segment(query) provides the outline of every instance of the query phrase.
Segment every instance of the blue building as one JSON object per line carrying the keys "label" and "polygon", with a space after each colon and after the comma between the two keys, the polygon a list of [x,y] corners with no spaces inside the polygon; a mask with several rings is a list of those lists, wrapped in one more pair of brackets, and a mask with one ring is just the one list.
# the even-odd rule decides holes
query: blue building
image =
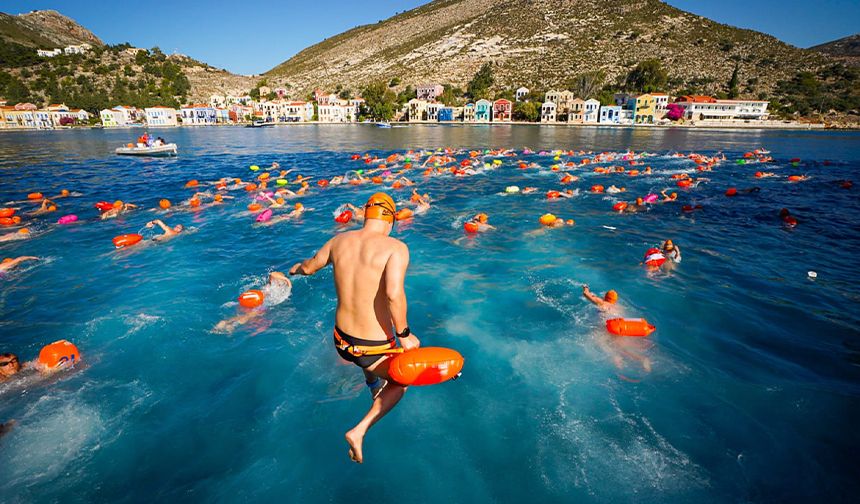
{"label": "blue building", "polygon": [[454,109],[451,107],[441,107],[438,112],[438,122],[449,122],[454,120]]}
{"label": "blue building", "polygon": [[621,114],[622,106],[601,106],[599,113],[599,123],[604,124],[620,124],[621,120]]}
{"label": "blue building", "polygon": [[478,122],[490,122],[492,113],[492,102],[484,99],[480,99],[475,104],[475,120]]}

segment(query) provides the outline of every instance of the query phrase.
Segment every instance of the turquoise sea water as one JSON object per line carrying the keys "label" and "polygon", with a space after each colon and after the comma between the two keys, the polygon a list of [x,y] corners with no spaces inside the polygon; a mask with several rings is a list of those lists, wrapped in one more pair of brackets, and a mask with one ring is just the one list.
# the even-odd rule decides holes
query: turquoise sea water
{"label": "turquoise sea water", "polygon": [[[60,211],[30,224],[33,239],[0,244],[0,257],[37,254],[41,259],[0,280],[0,352],[11,351],[30,361],[44,344],[64,338],[79,345],[86,365],[44,382],[32,376],[0,385],[0,422],[15,418],[18,426],[0,441],[0,502],[850,502],[859,492],[860,328],[857,256],[860,252],[857,187],[842,190],[836,181],[856,177],[860,156],[859,133],[427,126],[386,130],[357,125],[254,129],[216,128],[156,130],[181,147],[178,159],[120,159],[112,150],[139,134],[139,130],[3,133],[0,137],[0,202],[19,201],[35,190],[52,196],[65,188],[82,195],[58,200]],[[331,215],[342,202],[361,203],[380,186],[315,188],[302,201],[311,210],[297,221],[254,227],[245,191],[231,191],[236,200],[198,212],[154,212],[161,197],[178,203],[192,194],[182,186],[188,179],[252,178],[247,166],[277,163],[304,175],[331,176],[364,166],[352,153],[387,154],[446,146],[458,149],[517,148],[653,153],[643,161],[655,171],[652,176],[603,175],[578,167],[578,197],[548,202],[545,191],[560,188],[551,156],[517,155],[492,172],[468,178],[411,176],[434,200],[431,210],[394,231],[412,251],[407,287],[410,325],[425,345],[453,347],[467,358],[462,379],[441,385],[411,389],[395,410],[368,433],[361,467],[348,460],[343,435],[366,411],[370,402],[358,369],[340,362],[330,342],[335,303],[331,269],[296,280],[289,298],[228,336],[211,330],[218,321],[239,314],[235,297],[314,251],[339,229]],[[609,339],[600,313],[580,296],[583,282],[599,293],[616,288],[624,315],[646,318],[658,328],[647,340]],[[616,196],[589,194],[591,184],[627,186],[626,200],[670,187],[681,195],[677,204],[654,205],[644,214],[620,215],[610,212]],[[155,216],[193,231],[168,243],[115,251],[110,238],[139,230]],[[671,174],[695,170],[695,164],[671,154],[694,152],[728,157],[694,190],[675,189]],[[684,260],[671,270],[653,275],[639,265],[645,250],[669,237],[681,247]],[[115,220],[99,221],[93,203],[118,198],[142,207]],[[497,230],[464,239],[462,221],[483,210]],[[547,212],[577,220],[574,227],[536,233],[538,216]],[[736,165],[742,153],[761,147],[772,150],[773,164]],[[511,184],[538,186],[536,195],[502,195]],[[776,213],[787,206],[800,223],[786,228]],[[755,187],[761,192],[727,199],[725,189]],[[78,225],[57,226],[56,218],[70,212],[82,217]],[[517,161],[537,162],[543,169],[518,170]],[[778,178],[754,179],[756,170],[776,172]],[[792,174],[810,175],[806,183],[787,183]],[[698,212],[682,213],[685,204],[702,204]],[[635,356],[650,360],[649,373]]]}

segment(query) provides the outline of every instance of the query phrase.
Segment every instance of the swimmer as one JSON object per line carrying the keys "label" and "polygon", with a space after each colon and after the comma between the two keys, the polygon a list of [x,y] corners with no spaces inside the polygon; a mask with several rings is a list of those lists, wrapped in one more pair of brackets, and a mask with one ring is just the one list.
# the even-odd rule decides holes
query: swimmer
{"label": "swimmer", "polygon": [[11,353],[0,354],[0,383],[8,380],[22,370],[22,366],[17,356]]}
{"label": "swimmer", "polygon": [[152,238],[153,241],[162,242],[168,241],[170,239],[175,237],[184,231],[184,226],[180,224],[177,225],[172,228],[168,226],[160,219],[156,219],[146,223],[146,228],[152,229],[157,224],[164,232],[164,234],[158,235]]}
{"label": "swimmer", "polygon": [[46,198],[52,200],[60,198],[69,197],[73,194],[69,190],[65,189],[62,189],[58,195],[48,198]]}
{"label": "swimmer", "polygon": [[479,213],[470,219],[468,222],[476,224],[481,232],[489,230],[495,230],[496,228],[488,223],[488,215],[485,213]]}
{"label": "swimmer", "polygon": [[626,191],[626,187],[619,188],[614,185],[611,185],[604,191],[610,194],[615,194]]}
{"label": "swimmer", "polygon": [[[605,354],[610,357],[618,370],[622,370],[625,366],[625,360],[632,362],[638,362],[646,373],[651,373],[651,360],[642,353],[647,349],[645,345],[651,344],[638,338],[614,337],[601,329],[595,336],[598,344]],[[591,292],[587,284],[583,284],[582,289],[584,297],[598,307],[599,310],[608,316],[621,316],[621,310],[617,303],[619,294],[614,290],[609,290],[602,298]]]}
{"label": "swimmer", "polygon": [[635,201],[635,203],[627,205],[623,210],[623,212],[630,213],[635,213],[641,211],[647,211],[647,206],[646,206],[642,197],[638,197]]}
{"label": "swimmer", "polygon": [[603,298],[601,298],[590,291],[588,284],[583,284],[582,288],[583,296],[598,307],[600,310],[605,311],[612,309],[618,300],[618,293],[614,290],[607,291]]}
{"label": "swimmer", "polygon": [[348,210],[353,213],[353,218],[359,221],[363,221],[365,217],[364,212],[364,208],[360,208],[353,205],[349,203],[347,203],[343,206],[345,210]]}
{"label": "swimmer", "polygon": [[2,274],[10,271],[21,263],[25,261],[35,260],[39,260],[39,257],[31,256],[22,256],[15,258],[7,258],[3,259],[0,263],[0,277]]}
{"label": "swimmer", "polygon": [[538,188],[536,187],[526,187],[521,190],[522,195],[523,194],[529,194],[534,193],[538,191]]}
{"label": "swimmer", "polygon": [[663,189],[660,193],[663,197],[664,198],[660,201],[663,203],[673,202],[677,201],[678,194],[675,191],[670,194],[667,193],[668,189]]}
{"label": "swimmer", "polygon": [[430,209],[430,199],[428,194],[419,195],[417,191],[413,189],[413,192],[409,202],[416,204],[416,209],[414,210],[414,214],[420,214],[424,213]]}
{"label": "swimmer", "polygon": [[275,217],[266,222],[262,223],[262,224],[267,226],[271,225],[288,220],[296,218],[300,216],[307,211],[312,211],[315,209],[308,209],[301,203],[296,203],[293,210],[287,214],[281,216]]}
{"label": "swimmer", "polygon": [[421,342],[410,330],[407,318],[407,303],[404,283],[409,260],[409,249],[404,243],[390,236],[395,219],[396,208],[393,199],[385,193],[375,193],[365,205],[365,221],[362,229],[340,233],[329,240],[313,257],[295,265],[290,270],[290,274],[312,275],[330,264],[334,266],[333,274],[338,300],[333,338],[337,352],[345,360],[353,363],[361,368],[373,399],[372,407],[359,422],[345,434],[350,458],[357,463],[363,463],[363,441],[368,429],[388,413],[402,398],[407,388],[391,380],[388,370],[392,355],[375,353],[395,348],[397,339],[404,350],[417,349]]}
{"label": "swimmer", "polygon": [[0,236],[0,242],[15,241],[30,238],[31,236],[30,232],[28,228],[22,228],[15,232],[5,234]]}
{"label": "swimmer", "polygon": [[777,176],[777,174],[773,172],[756,172],[755,175],[756,178],[764,178],[773,177]]}
{"label": "swimmer", "polygon": [[681,263],[681,252],[678,246],[673,243],[671,239],[667,239],[664,243],[662,250],[663,253],[666,258],[675,263]]}
{"label": "swimmer", "polygon": [[57,210],[56,204],[52,201],[46,198],[41,201],[40,208],[27,214],[33,216],[46,214]]}
{"label": "swimmer", "polygon": [[114,207],[100,214],[100,219],[104,220],[117,217],[120,215],[138,207],[139,206],[128,203],[124,203],[120,201],[114,204]]}
{"label": "swimmer", "polygon": [[[267,307],[275,306],[288,298],[292,287],[291,281],[281,272],[274,271],[269,274],[268,283],[262,289],[266,300],[268,300]],[[252,309],[238,315],[229,319],[220,321],[213,329],[214,332],[229,334],[233,332],[237,327],[246,323],[263,314],[263,310],[256,309]]]}

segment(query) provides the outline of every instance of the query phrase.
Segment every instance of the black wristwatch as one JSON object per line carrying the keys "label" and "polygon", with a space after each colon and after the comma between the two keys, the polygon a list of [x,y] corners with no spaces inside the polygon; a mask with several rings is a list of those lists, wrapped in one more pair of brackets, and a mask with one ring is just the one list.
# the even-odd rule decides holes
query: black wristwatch
{"label": "black wristwatch", "polygon": [[403,338],[409,337],[411,333],[410,328],[407,326],[402,332],[396,333],[397,337],[402,339]]}

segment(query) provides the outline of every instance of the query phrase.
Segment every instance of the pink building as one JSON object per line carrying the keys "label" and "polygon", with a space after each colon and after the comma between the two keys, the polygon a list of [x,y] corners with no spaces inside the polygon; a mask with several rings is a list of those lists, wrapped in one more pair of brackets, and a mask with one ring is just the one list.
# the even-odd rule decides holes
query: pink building
{"label": "pink building", "polygon": [[504,99],[500,99],[493,102],[493,111],[492,122],[504,122],[511,121],[512,111],[513,106],[511,101]]}
{"label": "pink building", "polygon": [[444,91],[444,87],[439,84],[427,84],[417,86],[416,91],[417,99],[422,100],[429,101],[433,101]]}

